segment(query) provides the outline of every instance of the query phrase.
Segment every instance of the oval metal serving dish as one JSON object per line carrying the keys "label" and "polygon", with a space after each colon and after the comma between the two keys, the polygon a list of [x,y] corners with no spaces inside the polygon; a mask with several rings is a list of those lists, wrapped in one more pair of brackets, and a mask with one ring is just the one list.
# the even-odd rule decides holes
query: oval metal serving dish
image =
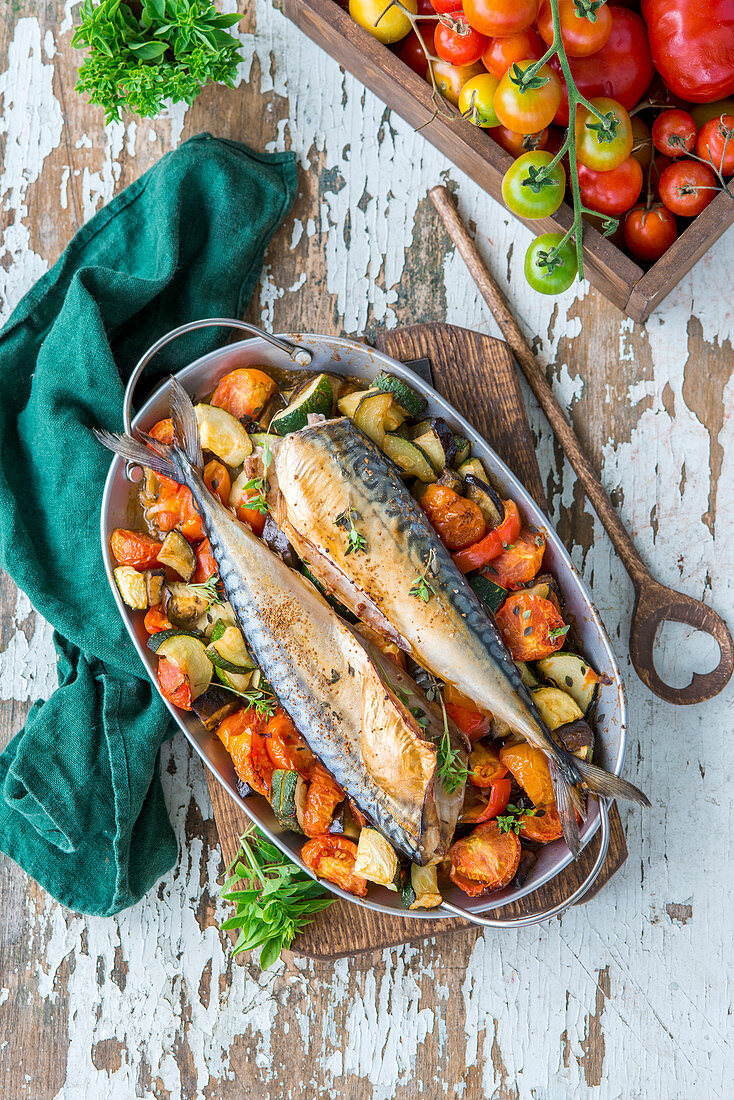
{"label": "oval metal serving dish", "polygon": [[[611,646],[598,614],[564,546],[524,487],[466,420],[459,416],[441,396],[397,361],[365,345],[341,338],[300,334],[283,334],[283,338],[312,351],[313,359],[307,368],[297,368],[287,354],[261,338],[246,339],[204,356],[178,372],[177,377],[194,399],[210,394],[223,374],[240,366],[255,365],[285,370],[328,371],[371,381],[382,369],[404,378],[427,398],[431,414],[443,416],[457,431],[471,440],[475,453],[486,466],[502,495],[515,499],[525,520],[544,528],[548,535],[545,561],[559,583],[582,644],[582,651],[599,673],[606,673],[610,683],[602,683],[594,724],[596,736],[595,762],[618,775],[623,765],[626,739],[625,693]],[[214,733],[207,732],[194,715],[183,712],[168,704],[171,715],[206,764],[248,816],[300,865],[300,837],[281,829],[265,800],[256,795],[242,800],[235,790],[235,774],[231,759]],[[109,536],[115,527],[130,525],[131,497],[137,490],[126,478],[124,462],[115,457],[106,482],[101,511],[102,548],[109,582],[133,643],[153,682],[157,684],[155,657],[147,647],[142,615],[131,612],[122,602],[112,576],[113,563],[109,551]],[[455,887],[445,890],[445,899],[479,915],[524,897],[549,881],[571,862],[571,855],[562,840],[543,847],[527,881],[521,888],[508,888],[483,898],[470,899]],[[325,882],[330,891],[353,903],[393,915],[407,915],[397,894],[371,884],[367,898],[358,899]],[[150,397],[134,419],[133,426],[146,429],[169,414],[165,383]],[[583,847],[599,828],[600,815],[597,801],[590,799],[590,813],[580,833]],[[447,915],[443,909],[410,911],[410,918],[433,919]]]}

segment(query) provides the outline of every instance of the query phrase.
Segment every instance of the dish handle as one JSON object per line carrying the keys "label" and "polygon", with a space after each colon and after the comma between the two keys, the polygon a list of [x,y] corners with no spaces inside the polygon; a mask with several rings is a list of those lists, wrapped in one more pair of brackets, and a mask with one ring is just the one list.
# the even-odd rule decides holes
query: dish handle
{"label": "dish handle", "polygon": [[599,799],[599,807],[601,822],[600,848],[595,861],[587,876],[569,897],[553,906],[539,912],[519,917],[499,918],[490,918],[444,901],[440,909],[462,918],[472,923],[488,927],[505,928],[514,928],[530,926],[539,923],[563,912],[582,897],[589,889],[600,873],[604,864],[609,846],[610,834],[608,806],[604,799]]}
{"label": "dish handle", "polygon": [[[228,318],[206,318],[190,322],[180,326],[161,337],[142,355],[135,367],[126,385],[123,400],[123,419],[125,432],[129,435],[132,430],[132,400],[135,387],[146,366],[161,349],[176,338],[189,332],[208,327],[234,328],[264,339],[288,355],[290,359],[300,366],[308,366],[312,359],[312,353],[307,349],[294,344],[244,321]],[[127,480],[132,480],[132,470],[136,468],[134,463],[127,462],[126,467]]]}

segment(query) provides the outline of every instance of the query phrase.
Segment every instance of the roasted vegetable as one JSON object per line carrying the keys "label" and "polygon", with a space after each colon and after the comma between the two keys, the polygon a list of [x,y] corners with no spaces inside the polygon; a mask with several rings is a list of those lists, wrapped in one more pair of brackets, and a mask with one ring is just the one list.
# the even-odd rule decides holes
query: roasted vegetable
{"label": "roasted vegetable", "polygon": [[520,518],[516,505],[511,501],[504,501],[504,518],[500,525],[487,533],[480,541],[465,549],[456,552],[453,556],[455,564],[464,573],[481,570],[502,553],[504,545],[512,542],[517,536],[520,530]]}
{"label": "roasted vegetable", "polygon": [[458,473],[458,468],[469,460],[471,456],[472,445],[464,436],[454,435],[454,442],[456,449],[454,461],[454,465]]}
{"label": "roasted vegetable", "polygon": [[522,815],[519,834],[522,838],[544,844],[552,842],[562,837],[562,825],[555,804],[536,807],[531,813]]}
{"label": "roasted vegetable", "polygon": [[303,815],[302,826],[305,833],[312,838],[328,832],[336,808],[344,798],[344,792],[321,764],[317,761],[311,770]]}
{"label": "roasted vegetable", "polygon": [[212,601],[194,587],[190,587],[182,582],[168,582],[165,587],[163,598],[166,616],[174,626],[183,629],[194,629],[197,625],[199,620],[208,610],[211,606]]}
{"label": "roasted vegetable", "polygon": [[501,763],[507,767],[534,805],[539,806],[554,804],[554,792],[546,758],[542,751],[526,743],[510,744],[500,749],[499,756]]}
{"label": "roasted vegetable", "polygon": [[469,779],[475,785],[481,787],[490,787],[496,782],[507,775],[507,766],[501,762],[500,757],[495,749],[482,740],[473,745],[468,764],[470,772]]}
{"label": "roasted vegetable", "polygon": [[236,627],[224,625],[214,634],[206,650],[208,657],[217,668],[231,673],[242,674],[252,671],[256,666],[247,650],[241,631]]}
{"label": "roasted vegetable", "polygon": [[451,880],[470,896],[477,896],[501,889],[511,881],[516,872],[520,859],[521,847],[519,839],[514,832],[500,832],[496,821],[488,821],[478,825],[470,835],[455,842],[450,849],[451,870],[450,874]]}
{"label": "roasted vegetable", "polygon": [[160,603],[163,595],[163,587],[164,575],[163,571],[146,570],[141,572],[131,566],[118,566],[113,572],[114,578],[123,600],[127,606],[137,610],[145,610]]}
{"label": "roasted vegetable", "polygon": [[436,865],[432,864],[424,867],[411,863],[409,867],[402,870],[401,899],[405,907],[412,910],[434,908],[442,904],[443,899],[438,887]]}
{"label": "roasted vegetable", "polygon": [[557,727],[554,733],[556,737],[567,750],[583,760],[592,761],[594,745],[594,733],[584,718],[576,721]]}
{"label": "roasted vegetable", "polygon": [[494,614],[504,602],[507,596],[507,590],[497,584],[483,573],[479,572],[474,572],[467,575],[467,579],[476,593]]}
{"label": "roasted vegetable", "polygon": [[[437,479],[436,484],[450,488],[460,496],[464,496],[464,484],[455,470],[450,467],[445,467],[441,474]],[[419,500],[425,490],[425,486],[423,486],[421,492],[417,495]]]}
{"label": "roasted vegetable", "polygon": [[475,543],[484,535],[486,526],[479,507],[471,501],[461,496],[449,487],[436,484],[427,486],[420,502],[429,520],[448,549],[453,551],[462,549]]}
{"label": "roasted vegetable", "polygon": [[244,427],[237,419],[224,409],[212,405],[198,404],[195,409],[202,449],[210,452],[227,465],[231,467],[239,467],[246,457],[252,453],[252,442]]}
{"label": "roasted vegetable", "polygon": [[425,397],[414,390],[400,378],[383,371],[374,379],[374,385],[379,389],[392,394],[397,404],[404,410],[407,415],[417,417],[422,415],[427,405]]}
{"label": "roasted vegetable", "polygon": [[491,530],[500,525],[504,517],[504,507],[501,497],[489,484],[472,474],[466,474],[464,480],[466,496],[476,504],[481,510],[487,529]]}
{"label": "roasted vegetable", "polygon": [[538,661],[538,670],[541,676],[557,687],[562,689],[572,696],[584,715],[588,714],[597,698],[599,692],[600,678],[585,659],[575,654],[559,651],[551,656]]}
{"label": "roasted vegetable", "polygon": [[220,381],[211,399],[211,405],[223,408],[238,420],[244,417],[257,418],[268,401],[278,389],[276,381],[259,368],[247,367],[229,371]]}
{"label": "roasted vegetable", "polygon": [[502,587],[513,590],[524,586],[534,578],[541,567],[545,550],[545,537],[533,528],[523,527],[515,539],[487,567],[487,575]]}
{"label": "roasted vegetable", "polygon": [[532,691],[533,700],[549,730],[555,730],[560,726],[571,723],[583,718],[583,713],[570,694],[557,688],[548,686],[542,686]]}
{"label": "roasted vegetable", "polygon": [[130,566],[140,570],[155,567],[158,563],[158,557],[162,544],[141,532],[118,528],[113,531],[110,537],[110,550],[116,561],[121,565]]}
{"label": "roasted vegetable", "polygon": [[397,435],[387,433],[383,440],[382,447],[385,453],[407,476],[418,478],[421,482],[428,483],[435,479],[436,474],[431,463],[426,455],[415,443]]}
{"label": "roasted vegetable", "polygon": [[395,851],[386,839],[375,828],[367,827],[361,830],[359,838],[355,871],[359,875],[371,881],[384,886],[391,891],[397,891],[396,879],[398,872],[398,860]]}
{"label": "roasted vegetable", "polygon": [[227,506],[231,489],[231,480],[230,475],[226,467],[216,459],[212,459],[204,467],[202,476],[205,483],[211,492],[218,497],[223,505]]}
{"label": "roasted vegetable", "polygon": [[376,391],[367,393],[359,403],[353,418],[354,424],[369,438],[379,446],[382,446],[386,431],[386,419],[393,400],[392,395]]}
{"label": "roasted vegetable", "polygon": [[272,430],[283,436],[307,426],[309,415],[316,414],[327,416],[331,414],[334,396],[330,377],[323,373],[310,380],[295,396],[286,408],[274,416],[270,425]]}
{"label": "roasted vegetable", "polygon": [[511,594],[496,614],[496,622],[515,661],[532,661],[547,657],[562,646],[568,628],[556,608],[550,601],[521,590]]}
{"label": "roasted vegetable", "polygon": [[273,811],[280,825],[295,832],[304,832],[302,822],[305,809],[306,795],[306,784],[304,780],[296,771],[276,769],[272,774],[271,789],[271,803]]}
{"label": "roasted vegetable", "polygon": [[184,631],[176,630],[152,635],[148,640],[148,646],[162,658],[176,665],[187,679],[191,689],[191,701],[195,700],[207,690],[212,678],[213,667],[201,640]]}
{"label": "roasted vegetable", "polygon": [[279,711],[269,719],[264,731],[265,745],[268,754],[275,768],[295,771],[307,778],[311,776],[316,764],[316,759],[288,716],[283,711]]}
{"label": "roasted vegetable", "polygon": [[337,885],[346,891],[360,897],[366,896],[367,890],[366,880],[355,871],[357,855],[357,845],[346,837],[331,835],[313,838],[304,845],[301,851],[301,859],[319,878],[323,878]]}
{"label": "roasted vegetable", "polygon": [[169,532],[161,547],[158,556],[159,563],[172,569],[179,574],[183,581],[188,582],[192,578],[196,568],[196,557],[192,548],[179,530],[175,529]]}
{"label": "roasted vegetable", "polygon": [[269,510],[266,498],[266,487],[263,477],[253,477],[247,464],[245,469],[239,474],[232,486],[229,498],[229,505],[234,508],[238,518],[243,522],[247,523],[256,535],[262,535]]}
{"label": "roasted vegetable", "polygon": [[193,701],[193,710],[207,730],[214,731],[223,720],[240,708],[241,702],[230,693],[218,687],[214,684]]}

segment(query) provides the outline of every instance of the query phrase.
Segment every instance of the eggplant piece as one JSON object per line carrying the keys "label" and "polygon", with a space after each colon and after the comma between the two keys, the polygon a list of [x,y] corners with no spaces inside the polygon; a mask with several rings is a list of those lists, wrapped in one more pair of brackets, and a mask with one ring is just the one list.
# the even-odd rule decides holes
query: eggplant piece
{"label": "eggplant piece", "polygon": [[464,495],[464,484],[454,469],[446,466],[435,484],[446,486],[450,488],[459,495]]}
{"label": "eggplant piece", "polygon": [[438,436],[443,447],[446,458],[445,465],[450,467],[455,460],[457,452],[457,447],[456,438],[446,421],[440,417],[433,417],[430,422],[433,430]]}
{"label": "eggplant piece", "polygon": [[563,597],[559,586],[555,578],[550,574],[539,574],[522,590],[528,593],[549,600],[556,606],[560,613],[563,613]]}
{"label": "eggplant piece", "polygon": [[477,504],[490,531],[495,528],[504,520],[504,505],[500,496],[489,484],[473,474],[468,473],[464,480],[467,498]]}
{"label": "eggplant piece", "polygon": [[257,793],[250,785],[237,776],[235,783],[235,787],[239,796],[243,799]]}
{"label": "eggplant piece", "polygon": [[269,513],[265,518],[262,537],[267,546],[291,568],[299,569],[299,559],[286,535],[280,528]]}
{"label": "eggplant piece", "polygon": [[219,688],[215,685],[208,688],[204,693],[194,700],[192,706],[194,712],[208,731],[214,731],[224,719],[239,709],[241,702],[229,692]]}
{"label": "eggplant piece", "polygon": [[159,563],[172,569],[186,582],[190,581],[196,569],[196,558],[193,550],[179,529],[173,529],[167,535],[158,554]]}
{"label": "eggplant piece", "polygon": [[583,718],[560,726],[554,731],[554,735],[569,752],[587,762],[591,762],[594,748],[594,734],[589,724]]}
{"label": "eggplant piece", "polygon": [[167,617],[173,626],[183,629],[194,629],[197,625],[199,619],[208,609],[211,601],[191,589],[183,582],[169,582],[166,586],[164,592],[164,606]]}
{"label": "eggplant piece", "polygon": [[154,606],[162,602],[163,598],[165,579],[165,569],[158,570],[149,570],[145,571],[147,595],[150,607]]}

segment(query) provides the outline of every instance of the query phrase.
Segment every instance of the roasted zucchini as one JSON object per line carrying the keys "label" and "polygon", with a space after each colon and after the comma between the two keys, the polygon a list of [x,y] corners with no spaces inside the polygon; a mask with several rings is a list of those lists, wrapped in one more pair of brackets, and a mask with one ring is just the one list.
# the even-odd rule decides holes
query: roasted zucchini
{"label": "roasted zucchini", "polygon": [[240,466],[246,457],[252,453],[253,447],[252,441],[245,428],[237,419],[224,409],[213,405],[199,404],[195,409],[201,444],[202,448],[210,452],[227,465],[234,468]]}
{"label": "roasted zucchini", "polygon": [[474,572],[467,575],[467,580],[477,594],[489,608],[493,613],[497,611],[507,597],[507,589],[498,585],[480,572]]}
{"label": "roasted zucchini", "polygon": [[387,433],[383,439],[382,448],[384,452],[403,472],[406,476],[418,478],[421,482],[428,483],[436,480],[436,473],[427,456],[416,443],[403,438],[397,435]]}
{"label": "roasted zucchini", "polygon": [[212,678],[213,666],[207,655],[202,641],[187,631],[171,630],[152,635],[147,644],[160,657],[166,658],[178,666],[188,678],[191,690],[192,699],[196,699],[208,689]]}
{"label": "roasted zucchini", "polygon": [[279,769],[273,772],[271,790],[271,803],[273,811],[280,825],[295,832],[303,832],[302,826],[307,790],[305,781],[296,771]]}
{"label": "roasted zucchini", "polygon": [[555,730],[559,727],[583,718],[583,714],[577,703],[567,692],[555,687],[541,686],[531,691],[533,700],[543,720],[550,730]]}
{"label": "roasted zucchini", "polygon": [[216,668],[224,670],[231,673],[242,674],[252,671],[256,666],[247,650],[242,633],[237,627],[217,623],[212,633],[211,639],[206,651],[208,656]]}
{"label": "roasted zucchini", "polygon": [[157,556],[160,564],[171,568],[177,572],[184,582],[189,582],[196,569],[196,559],[193,549],[183,535],[177,528],[168,533]]}
{"label": "roasted zucchini", "polygon": [[560,651],[548,657],[538,661],[537,666],[540,675],[556,687],[568,693],[575,701],[584,716],[589,713],[598,696],[600,684],[600,678],[585,659],[575,654]]}
{"label": "roasted zucchini", "polygon": [[418,417],[422,415],[427,405],[427,400],[401,379],[386,372],[382,372],[374,379],[374,385],[378,389],[392,394],[396,402],[409,416]]}
{"label": "roasted zucchini", "polygon": [[328,375],[321,373],[309,381],[295,396],[285,409],[275,414],[270,425],[272,430],[283,436],[306,427],[309,415],[320,414],[327,417],[331,414],[334,396],[331,381]]}
{"label": "roasted zucchini", "polygon": [[388,413],[393,401],[392,395],[378,391],[367,392],[359,403],[353,417],[354,424],[359,429],[378,446],[382,447],[385,436]]}
{"label": "roasted zucchini", "polygon": [[422,867],[412,862],[409,868],[403,869],[402,878],[401,896],[404,906],[408,909],[427,909],[434,908],[442,904],[443,899],[438,887],[437,876],[437,869],[435,864]]}

